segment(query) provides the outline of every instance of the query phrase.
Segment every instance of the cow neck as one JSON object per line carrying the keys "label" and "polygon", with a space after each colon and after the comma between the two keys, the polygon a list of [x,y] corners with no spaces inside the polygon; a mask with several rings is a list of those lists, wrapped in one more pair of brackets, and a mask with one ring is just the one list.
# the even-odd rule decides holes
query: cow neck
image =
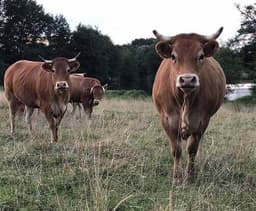
{"label": "cow neck", "polygon": [[189,94],[184,94],[183,97],[183,102],[180,108],[180,124],[179,129],[181,132],[182,137],[183,139],[187,139],[188,136],[191,135],[190,128],[190,124],[189,117],[192,111],[192,109],[191,109],[194,103],[196,98],[196,94],[195,93],[191,93]]}

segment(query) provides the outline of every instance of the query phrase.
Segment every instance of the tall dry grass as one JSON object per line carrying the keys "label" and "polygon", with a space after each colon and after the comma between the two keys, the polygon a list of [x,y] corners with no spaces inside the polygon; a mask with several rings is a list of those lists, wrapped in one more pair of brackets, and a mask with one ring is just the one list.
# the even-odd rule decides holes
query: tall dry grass
{"label": "tall dry grass", "polygon": [[[256,135],[256,113],[255,109],[238,105],[225,104],[213,118],[202,141],[200,154],[197,160],[197,173],[194,183],[186,186],[176,187],[171,184],[171,172],[173,160],[169,152],[167,137],[161,127],[158,115],[155,110],[151,99],[139,100],[104,99],[93,113],[92,120],[82,114],[81,118],[78,111],[73,117],[69,111],[63,118],[59,132],[59,143],[50,145],[50,137],[47,122],[41,113],[33,115],[33,138],[28,137],[27,129],[22,116],[17,119],[17,134],[12,138],[9,133],[8,107],[0,106],[1,129],[0,140],[0,209],[35,210],[159,210],[252,210],[256,207],[256,143],[255,139]],[[183,150],[184,166],[188,155]]]}
{"label": "tall dry grass", "polygon": [[7,99],[6,98],[3,91],[0,91],[0,108],[8,107]]}

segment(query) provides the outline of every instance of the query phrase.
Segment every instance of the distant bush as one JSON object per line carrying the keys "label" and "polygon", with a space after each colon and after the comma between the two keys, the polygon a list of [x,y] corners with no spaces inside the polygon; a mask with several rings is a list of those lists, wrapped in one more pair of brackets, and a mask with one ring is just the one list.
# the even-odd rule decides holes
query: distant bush
{"label": "distant bush", "polygon": [[114,98],[127,99],[131,98],[136,99],[144,99],[150,97],[150,95],[148,95],[145,91],[141,90],[107,90],[106,93],[107,98]]}

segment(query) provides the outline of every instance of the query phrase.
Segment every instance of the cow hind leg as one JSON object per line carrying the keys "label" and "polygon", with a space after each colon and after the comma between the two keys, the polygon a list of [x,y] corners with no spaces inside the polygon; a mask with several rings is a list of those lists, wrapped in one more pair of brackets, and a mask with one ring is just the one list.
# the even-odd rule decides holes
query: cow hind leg
{"label": "cow hind leg", "polygon": [[30,135],[32,134],[32,128],[31,117],[34,111],[34,108],[26,106],[25,107],[26,114],[25,119],[26,121],[28,126],[28,130]]}
{"label": "cow hind leg", "polygon": [[9,114],[10,120],[11,130],[11,134],[12,136],[15,132],[15,118],[17,113],[19,109],[22,104],[22,103],[15,98],[12,98],[9,102]]}

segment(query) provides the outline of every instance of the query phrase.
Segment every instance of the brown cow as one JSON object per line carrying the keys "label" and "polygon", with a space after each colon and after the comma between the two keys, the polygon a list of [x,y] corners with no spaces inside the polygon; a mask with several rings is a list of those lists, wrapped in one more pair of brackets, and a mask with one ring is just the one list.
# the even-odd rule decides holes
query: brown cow
{"label": "brown cow", "polygon": [[23,60],[17,62],[11,65],[5,72],[4,81],[5,94],[9,103],[11,127],[11,133],[15,133],[15,115],[20,105],[24,104],[26,111],[26,120],[28,125],[29,133],[31,133],[32,126],[31,125],[31,117],[35,108],[39,108],[44,114],[49,124],[51,132],[51,142],[57,142],[57,133],[58,127],[65,112],[70,98],[70,92],[71,84],[69,76],[71,72],[73,72],[78,69],[80,65],[76,59],[78,55],[72,59],[68,59],[61,57],[51,60],[44,60],[44,62],[38,62]]}
{"label": "brown cow", "polygon": [[[216,60],[212,57],[218,49],[218,44],[216,40],[223,30],[222,26],[216,33],[208,37],[196,34],[181,34],[171,37],[163,36],[154,30],[153,32],[160,41],[157,42],[155,47],[156,51],[163,59],[157,72],[153,86],[152,98],[160,115],[162,125],[166,132],[169,138],[171,151],[174,157],[173,182],[177,184],[188,181],[193,178],[195,157],[197,153],[199,142],[207,127],[211,117],[218,109],[224,100],[226,79],[222,69]],[[181,139],[187,140],[187,150],[189,155],[185,177],[183,178],[182,166],[180,161],[182,152],[181,143]]]}
{"label": "brown cow", "polygon": [[103,98],[106,88],[107,90],[107,85],[106,83],[103,87],[101,84],[99,80],[95,78],[89,77],[84,77],[74,74],[73,73],[70,77],[71,83],[72,83],[72,87],[70,101],[73,105],[73,113],[75,112],[76,106],[80,107],[79,102],[80,104],[81,102],[85,112],[86,113],[88,114],[90,119],[93,110],[93,106],[94,106],[98,105],[100,100]]}

